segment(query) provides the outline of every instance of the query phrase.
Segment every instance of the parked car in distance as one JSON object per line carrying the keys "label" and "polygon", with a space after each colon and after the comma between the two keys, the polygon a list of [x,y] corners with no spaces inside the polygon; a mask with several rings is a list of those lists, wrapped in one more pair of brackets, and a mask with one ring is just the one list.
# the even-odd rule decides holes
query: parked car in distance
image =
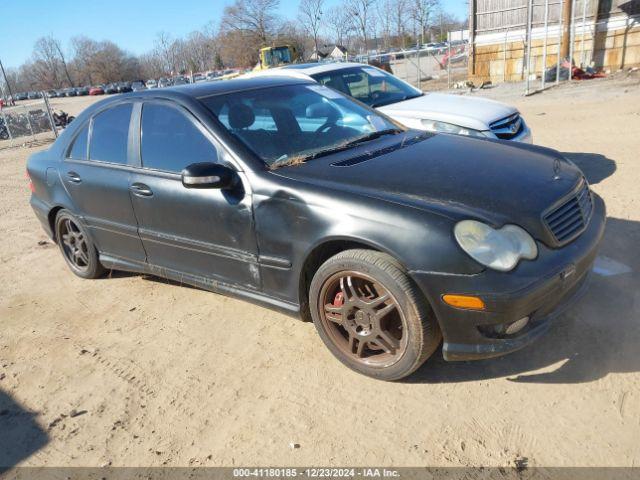
{"label": "parked car in distance", "polygon": [[24,92],[20,92],[15,95],[15,100],[18,101],[27,100],[28,98],[28,94]]}
{"label": "parked car in distance", "polygon": [[78,87],[76,90],[78,96],[84,96],[89,95],[90,90],[89,87]]}
{"label": "parked car in distance", "polygon": [[47,97],[52,98],[56,98],[58,96],[58,92],[55,90],[51,90],[47,91]]}
{"label": "parked car in distance", "polygon": [[119,93],[118,90],[118,86],[114,83],[110,83],[112,84],[108,84],[104,89],[104,92],[109,95]]}
{"label": "parked car in distance", "polygon": [[98,95],[102,95],[105,93],[104,89],[100,86],[94,86],[89,89],[89,95],[94,96]]}
{"label": "parked car in distance", "polygon": [[604,231],[605,209],[602,199],[591,191],[581,171],[556,151],[531,145],[412,130],[335,90],[312,81],[278,77],[259,77],[185,86],[108,99],[90,106],[66,129],[49,149],[33,154],[27,162],[32,207],[45,230],[53,237],[73,274],[94,279],[109,269],[142,272],[237,296],[312,320],[321,338],[337,359],[356,371],[384,380],[398,380],[416,370],[442,343],[445,360],[467,360],[492,357],[523,348],[547,331],[554,316],[585,284]]}
{"label": "parked car in distance", "polygon": [[532,132],[516,108],[496,101],[480,98],[439,93],[422,92],[399,78],[373,66],[354,63],[297,64],[251,73],[250,76],[289,76],[295,78],[312,79],[320,84],[329,86],[383,112],[408,127],[422,130],[529,143],[532,143]]}
{"label": "parked car in distance", "polygon": [[116,87],[118,93],[127,93],[132,91],[131,83],[127,82],[119,82]]}
{"label": "parked car in distance", "polygon": [[139,81],[131,83],[131,87],[132,91],[137,92],[142,91],[147,89],[147,88],[144,82],[140,81]]}
{"label": "parked car in distance", "polygon": [[75,88],[67,88],[63,90],[64,94],[64,96],[69,97],[73,97],[77,96],[77,92]]}
{"label": "parked car in distance", "polygon": [[146,81],[146,86],[148,89],[157,88],[158,86],[158,84],[156,80],[154,79],[150,79]]}
{"label": "parked car in distance", "polygon": [[172,84],[171,80],[163,77],[158,80],[158,88],[165,88],[171,86]]}
{"label": "parked car in distance", "polygon": [[172,80],[172,85],[175,86],[185,85],[189,83],[188,80],[183,77],[174,77]]}

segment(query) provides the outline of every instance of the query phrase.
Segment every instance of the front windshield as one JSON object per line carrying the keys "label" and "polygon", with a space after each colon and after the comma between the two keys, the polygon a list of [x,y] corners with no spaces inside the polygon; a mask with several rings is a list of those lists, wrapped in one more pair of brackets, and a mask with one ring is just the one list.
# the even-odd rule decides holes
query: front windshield
{"label": "front windshield", "polygon": [[217,95],[200,99],[232,135],[241,141],[270,167],[294,164],[349,147],[356,142],[365,141],[384,134],[400,133],[405,129],[376,112],[357,103],[332,89],[319,85],[288,85],[283,86],[242,91],[226,95]]}
{"label": "front windshield", "polygon": [[384,71],[371,66],[362,66],[342,69],[311,75],[317,82],[330,87],[354,98],[372,107],[378,107],[421,96],[422,92]]}

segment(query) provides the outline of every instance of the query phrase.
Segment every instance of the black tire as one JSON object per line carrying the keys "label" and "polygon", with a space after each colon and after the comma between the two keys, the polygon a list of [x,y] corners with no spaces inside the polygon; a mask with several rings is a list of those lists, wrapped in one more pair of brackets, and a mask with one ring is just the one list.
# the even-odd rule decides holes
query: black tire
{"label": "black tire", "polygon": [[[436,318],[422,293],[397,261],[387,254],[370,250],[353,249],[341,252],[327,260],[316,272],[311,282],[309,294],[309,305],[314,324],[325,345],[344,364],[355,371],[374,378],[389,381],[399,380],[411,374],[423,364],[439,346],[442,337]],[[394,316],[389,325],[382,327],[380,317],[386,318]],[[392,345],[388,340],[391,332],[394,336]],[[373,311],[367,305],[376,305]],[[334,294],[336,301],[329,303]],[[363,313],[358,312],[361,303]],[[336,291],[336,281],[340,285]]]}
{"label": "black tire", "polygon": [[55,222],[55,231],[56,239],[64,259],[73,273],[82,278],[89,279],[93,279],[101,277],[106,271],[99,261],[97,250],[91,238],[88,234],[86,229],[78,219],[67,210],[62,210],[58,211]]}

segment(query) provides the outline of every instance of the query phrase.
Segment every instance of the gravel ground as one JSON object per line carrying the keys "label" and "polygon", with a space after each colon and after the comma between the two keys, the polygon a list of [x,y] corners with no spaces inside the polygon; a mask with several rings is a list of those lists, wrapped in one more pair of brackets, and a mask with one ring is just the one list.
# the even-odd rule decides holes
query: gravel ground
{"label": "gravel ground", "polygon": [[[640,83],[637,77],[620,77],[565,86],[523,99],[519,87],[500,87],[475,93],[517,104],[533,130],[536,143],[560,149],[583,168],[595,191],[607,201],[609,219],[598,267],[585,298],[562,316],[548,335],[529,348],[500,359],[470,363],[445,363],[439,352],[404,383],[382,383],[351,372],[332,357],[309,325],[248,303],[145,276],[115,273],[102,280],[84,281],[70,274],[56,246],[49,242],[28,205],[29,191],[24,176],[25,160],[35,149],[0,150],[0,233],[0,465],[63,466],[335,465],[530,466],[640,466],[640,255],[639,163]],[[53,100],[54,108],[77,114],[93,98]]]}

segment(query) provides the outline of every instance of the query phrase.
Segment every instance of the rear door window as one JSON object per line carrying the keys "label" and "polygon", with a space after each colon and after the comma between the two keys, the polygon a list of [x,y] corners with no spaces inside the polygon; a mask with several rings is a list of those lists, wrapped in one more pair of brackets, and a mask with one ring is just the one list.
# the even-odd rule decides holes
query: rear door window
{"label": "rear door window", "polygon": [[129,128],[132,109],[132,104],[129,103],[116,106],[95,116],[93,122],[90,146],[90,159],[100,161],[118,164],[128,164],[127,159]]}
{"label": "rear door window", "polygon": [[87,154],[88,132],[88,124],[82,128],[79,133],[74,140],[72,145],[67,154],[67,158],[78,160],[87,160]]}
{"label": "rear door window", "polygon": [[179,172],[187,166],[193,163],[217,161],[217,149],[212,143],[188,117],[176,108],[158,103],[145,103],[142,112],[141,137],[141,154],[143,167],[170,172]]}

